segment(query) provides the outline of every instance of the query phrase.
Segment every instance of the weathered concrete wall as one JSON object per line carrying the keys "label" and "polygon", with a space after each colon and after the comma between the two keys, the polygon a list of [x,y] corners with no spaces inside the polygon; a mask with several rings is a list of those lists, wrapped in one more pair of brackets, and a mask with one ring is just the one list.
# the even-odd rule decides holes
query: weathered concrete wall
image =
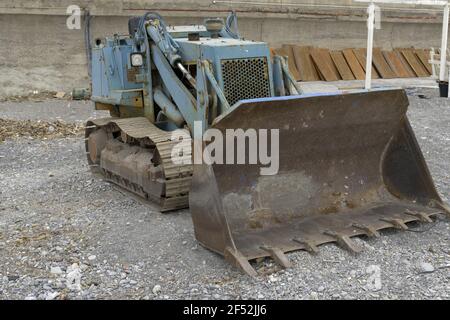
{"label": "weathered concrete wall", "polygon": [[[224,3],[213,4],[210,0],[158,1],[126,0],[121,1],[103,0],[86,1],[60,0],[20,1],[2,0],[0,7],[0,75],[0,96],[20,94],[24,94],[34,89],[41,90],[63,90],[68,91],[77,86],[86,86],[88,82],[83,30],[69,30],[66,26],[66,9],[68,5],[76,3],[82,8],[89,10],[93,16],[91,25],[92,39],[115,33],[126,33],[128,16],[142,14],[147,9],[155,9],[165,15],[169,24],[188,24],[201,23],[205,16],[225,16],[230,7]],[[365,9],[351,0],[297,0],[283,1],[284,5],[277,5],[281,0],[254,0],[259,3],[268,2],[264,6],[250,3],[244,4],[240,2],[231,7],[238,11],[240,31],[245,37],[257,40],[267,41],[271,46],[277,46],[283,43],[298,43],[338,49],[348,47],[364,47],[366,42]],[[382,29],[375,32],[375,45],[386,48],[414,46],[419,47],[440,46],[441,15],[437,9],[410,8],[406,11],[390,7],[383,10]]]}

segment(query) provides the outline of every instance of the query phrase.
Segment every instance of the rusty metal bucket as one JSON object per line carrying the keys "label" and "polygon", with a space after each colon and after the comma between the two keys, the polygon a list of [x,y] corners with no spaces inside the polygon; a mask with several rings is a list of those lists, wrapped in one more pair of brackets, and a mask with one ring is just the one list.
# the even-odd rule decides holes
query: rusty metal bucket
{"label": "rusty metal bucket", "polygon": [[378,230],[386,228],[408,229],[407,223],[414,221],[431,222],[430,217],[439,213],[448,213],[448,208],[439,197],[422,154],[406,116],[408,100],[402,89],[391,89],[359,92],[291,97],[268,98],[243,101],[219,119],[212,127],[223,132],[227,129],[279,129],[279,173],[271,176],[260,176],[260,165],[225,164],[195,165],[190,195],[190,205],[196,237],[202,245],[220,254],[250,275],[257,274],[248,261],[259,257],[272,256],[283,268],[290,265],[285,252],[303,249],[315,254],[318,245],[333,242],[353,252],[362,250],[350,237],[361,235],[375,237],[379,236]]}

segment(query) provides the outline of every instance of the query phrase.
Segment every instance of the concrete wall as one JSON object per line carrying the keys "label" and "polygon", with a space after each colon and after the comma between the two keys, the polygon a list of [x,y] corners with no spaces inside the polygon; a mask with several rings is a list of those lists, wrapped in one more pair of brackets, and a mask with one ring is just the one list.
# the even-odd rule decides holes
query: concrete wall
{"label": "concrete wall", "polygon": [[[207,16],[224,16],[230,8],[238,10],[240,31],[245,37],[257,40],[267,41],[271,46],[277,46],[283,43],[297,43],[331,48],[364,47],[366,40],[365,11],[364,5],[347,0],[284,0],[280,6],[280,0],[255,0],[258,4],[247,1],[240,1],[232,6],[222,3],[214,4],[208,0],[160,1],[125,0],[120,1],[104,0],[85,1],[61,0],[20,1],[2,0],[0,7],[0,96],[25,94],[32,90],[60,90],[69,91],[74,87],[88,85],[83,30],[70,30],[66,28],[66,9],[68,5],[76,3],[82,8],[90,11],[93,17],[91,25],[92,39],[115,33],[126,33],[128,16],[141,14],[149,9],[161,12],[170,24],[189,24],[200,23]],[[423,48],[440,45],[441,15],[438,8],[409,7],[399,10],[393,6],[383,8],[382,29],[375,32],[375,45],[386,48],[414,46]]]}

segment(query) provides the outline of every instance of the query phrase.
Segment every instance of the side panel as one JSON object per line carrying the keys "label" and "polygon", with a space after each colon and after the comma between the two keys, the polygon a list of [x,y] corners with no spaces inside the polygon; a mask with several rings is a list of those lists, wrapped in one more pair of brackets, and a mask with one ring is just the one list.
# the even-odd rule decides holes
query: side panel
{"label": "side panel", "polygon": [[135,76],[140,70],[131,66],[129,57],[133,50],[131,40],[127,40],[131,43],[123,43],[124,39],[119,43],[111,41],[107,41],[106,46],[94,48],[92,52],[93,61],[92,64],[92,101],[113,105],[129,107],[134,109],[143,107],[142,94],[142,84],[136,82]]}
{"label": "side panel", "polygon": [[109,88],[108,81],[105,70],[105,64],[103,56],[103,50],[100,48],[94,48],[92,51],[92,97],[108,97]]}

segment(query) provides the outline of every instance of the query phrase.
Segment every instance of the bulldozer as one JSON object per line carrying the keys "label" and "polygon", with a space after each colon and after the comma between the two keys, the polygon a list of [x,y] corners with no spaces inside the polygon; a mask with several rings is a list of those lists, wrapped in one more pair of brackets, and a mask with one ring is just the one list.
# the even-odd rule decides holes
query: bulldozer
{"label": "bulldozer", "polygon": [[[182,26],[169,26],[158,13],[148,12],[142,16],[129,18],[127,34],[97,39],[92,50],[91,91],[96,110],[108,110],[111,117],[89,120],[86,125],[85,140],[87,159],[92,171],[166,212],[190,207],[196,239],[205,247],[224,256],[226,260],[250,275],[255,276],[257,272],[250,262],[267,256],[284,268],[291,267],[287,252],[303,249],[315,255],[320,244],[333,243],[354,253],[362,250],[360,243],[353,240],[355,236],[380,237],[379,230],[390,228],[406,230],[410,222],[432,222],[435,215],[450,213],[450,208],[440,199],[407,117],[408,98],[402,88],[385,88],[305,94],[289,72],[287,57],[272,55],[267,43],[247,40],[239,34],[236,15],[232,12],[226,19],[216,18],[206,19],[202,25]],[[239,156],[234,153],[225,161],[225,155],[216,150],[207,161],[193,161],[197,154],[202,158],[209,145],[223,146],[226,151],[239,143],[237,136],[227,142],[217,138],[221,134],[226,135],[232,130],[241,130],[240,150],[244,160],[251,159],[256,149],[250,131],[272,133],[267,153],[278,159],[277,171],[262,175],[267,161],[236,161]],[[212,129],[215,135],[215,140],[204,138]]]}

